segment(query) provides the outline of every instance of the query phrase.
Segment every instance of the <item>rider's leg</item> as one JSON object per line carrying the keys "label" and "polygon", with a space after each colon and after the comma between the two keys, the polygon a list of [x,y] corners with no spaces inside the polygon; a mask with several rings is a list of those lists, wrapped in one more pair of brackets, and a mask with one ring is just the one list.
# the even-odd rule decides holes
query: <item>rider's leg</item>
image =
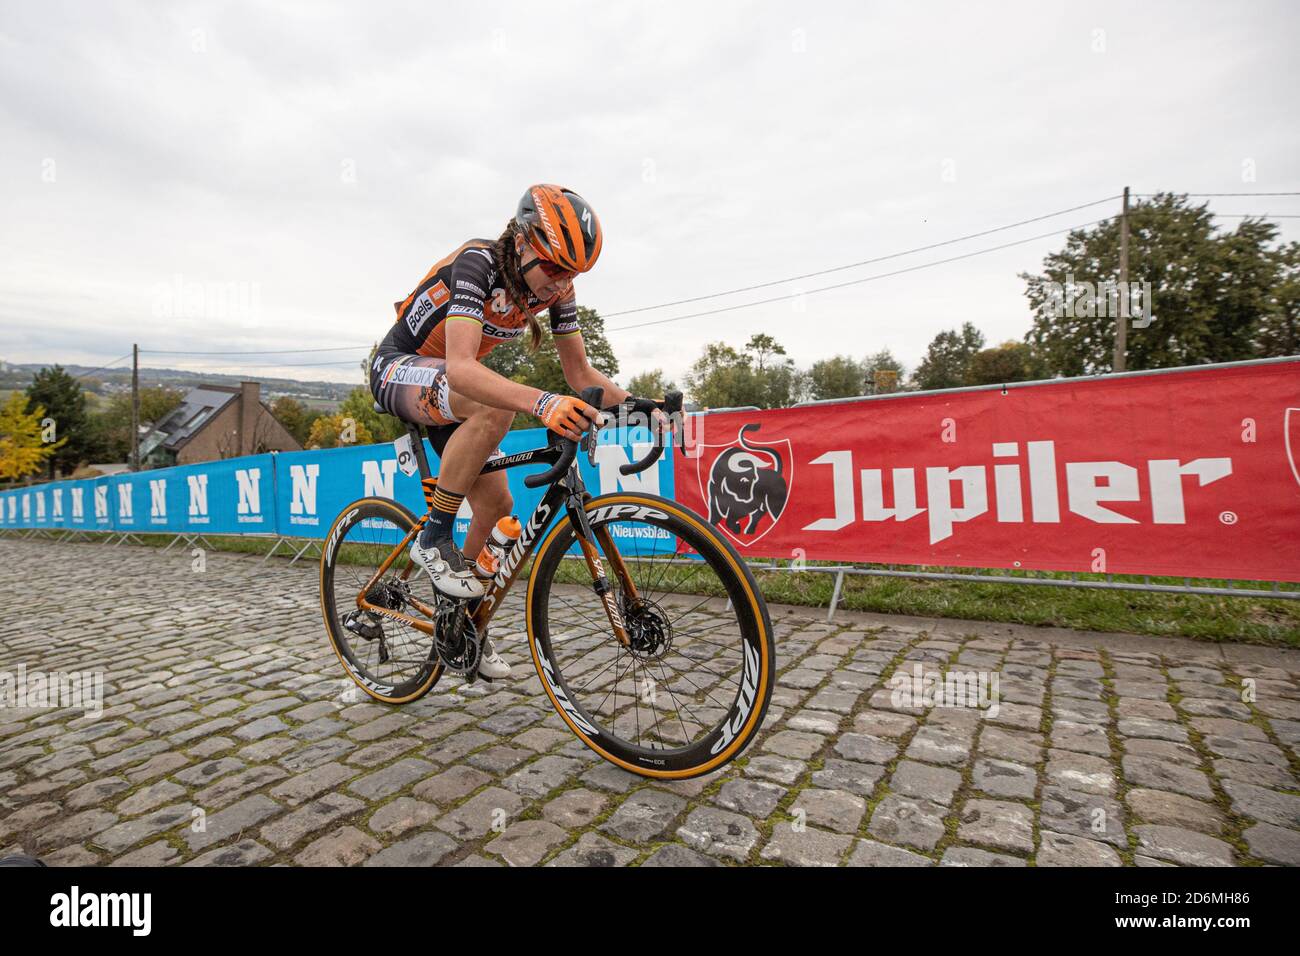
{"label": "rider's leg", "polygon": [[498,519],[511,513],[513,502],[505,472],[496,472],[476,478],[468,496],[473,515],[462,551],[471,562],[476,559]]}
{"label": "rider's leg", "polygon": [[452,392],[450,396],[450,408],[461,422],[446,442],[439,467],[438,488],[453,496],[468,496],[474,513],[463,551],[470,562],[476,558],[494,523],[511,508],[512,502],[505,476],[502,472],[480,477],[482,467],[509,430],[515,414],[509,410],[491,407]]}
{"label": "rider's leg", "polygon": [[[466,426],[471,433],[470,450],[476,445],[474,433],[483,431],[482,421],[462,426],[461,416],[450,407],[450,392],[443,359],[381,350],[371,365],[371,391],[381,406],[401,419],[444,429],[450,426],[453,433]],[[450,461],[444,460],[444,474],[452,474],[446,485],[439,481],[426,526],[411,548],[411,559],[427,572],[436,590],[449,597],[469,600],[484,595],[484,585],[472,572],[451,535],[455,514],[473,476],[467,476],[463,489],[456,487],[456,474],[467,469],[457,466],[468,456],[464,450],[458,454],[454,448]],[[476,473],[492,449],[488,448],[472,471]],[[463,407],[459,410],[469,419],[478,409]]]}
{"label": "rider's leg", "polygon": [[[497,519],[509,512],[513,504],[505,473],[480,474],[482,465],[495,450],[509,429],[514,417],[512,412],[484,405],[452,392],[450,396],[451,409],[462,422],[447,440],[442,452],[438,487],[449,481],[453,489],[467,488],[473,515],[465,541],[464,553],[470,563],[476,559]],[[501,680],[510,676],[510,666],[499,655],[492,640],[485,633],[478,674],[493,680]]]}

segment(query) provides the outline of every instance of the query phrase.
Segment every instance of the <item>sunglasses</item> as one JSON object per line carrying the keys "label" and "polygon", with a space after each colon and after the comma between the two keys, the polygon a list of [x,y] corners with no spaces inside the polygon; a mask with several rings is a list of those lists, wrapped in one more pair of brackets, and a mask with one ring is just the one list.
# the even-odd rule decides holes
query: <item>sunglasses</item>
{"label": "sunglasses", "polygon": [[540,257],[536,257],[521,269],[521,275],[526,275],[533,267],[538,267],[549,280],[571,280],[576,277],[577,273],[572,271],[566,270],[551,262]]}

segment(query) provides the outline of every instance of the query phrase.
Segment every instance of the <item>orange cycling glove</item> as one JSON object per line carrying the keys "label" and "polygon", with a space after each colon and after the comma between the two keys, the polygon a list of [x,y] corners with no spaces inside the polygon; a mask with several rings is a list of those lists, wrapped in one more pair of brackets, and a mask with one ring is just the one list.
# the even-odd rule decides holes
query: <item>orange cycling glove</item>
{"label": "orange cycling glove", "polygon": [[563,437],[573,440],[579,439],[590,423],[596,419],[599,413],[596,409],[576,397],[562,396],[547,392],[542,392],[534,406],[533,414],[540,419],[547,428]]}

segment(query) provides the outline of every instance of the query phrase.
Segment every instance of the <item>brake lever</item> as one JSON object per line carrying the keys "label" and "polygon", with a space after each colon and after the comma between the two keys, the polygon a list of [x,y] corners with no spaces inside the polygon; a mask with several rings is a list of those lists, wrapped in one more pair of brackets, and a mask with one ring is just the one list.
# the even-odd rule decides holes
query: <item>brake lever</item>
{"label": "brake lever", "polygon": [[582,439],[583,449],[587,452],[588,462],[592,467],[596,467],[596,452],[598,444],[598,432],[609,425],[612,416],[601,410],[598,419],[584,435]]}

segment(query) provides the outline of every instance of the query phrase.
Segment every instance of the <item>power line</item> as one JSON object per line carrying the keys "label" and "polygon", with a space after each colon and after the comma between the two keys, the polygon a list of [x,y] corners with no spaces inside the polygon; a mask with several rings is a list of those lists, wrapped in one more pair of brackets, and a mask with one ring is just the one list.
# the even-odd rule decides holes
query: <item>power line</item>
{"label": "power line", "polygon": [[73,378],[78,381],[88,377],[98,372],[106,370],[122,362],[132,358],[132,354],[128,354],[105,365],[91,370]]}
{"label": "power line", "polygon": [[[1289,197],[1300,196],[1300,192],[1221,192],[1217,193],[1185,193],[1180,195],[1197,198],[1222,197]],[[1132,195],[1140,197],[1151,197],[1161,195],[1178,195],[1166,193],[1133,193]]]}
{"label": "power line", "polygon": [[[359,361],[353,360],[345,361],[306,363],[283,362],[250,364],[241,362],[234,365],[222,365],[218,368],[238,367],[242,369],[257,368],[287,368],[332,366],[343,367],[355,367],[359,365]],[[215,371],[215,369],[199,369],[194,371]],[[186,369],[180,371],[192,371]]]}
{"label": "power line", "polygon": [[[1119,196],[1115,195],[1012,223],[882,256],[821,270],[719,292],[630,309],[606,313],[603,318],[610,318],[712,299],[834,273],[894,259],[993,234],[1116,200]],[[168,355],[205,355],[217,356],[240,355],[264,355],[343,351],[370,349],[369,345],[307,349],[206,351],[141,349],[141,354]]]}
{"label": "power line", "polygon": [[350,351],[362,349],[369,349],[371,345],[347,346],[305,349],[299,348],[290,348],[274,350],[226,351],[200,351],[140,349],[142,354],[171,355],[211,355],[215,356],[230,355],[255,355],[296,354]]}
{"label": "power line", "polygon": [[[1016,222],[870,259],[714,293],[607,313],[605,319],[713,299],[835,273],[895,259],[993,234],[1116,200],[1119,194]],[[827,291],[938,265],[1072,231],[1066,229],[880,275],[777,297],[650,322],[615,327],[607,330],[616,331],[672,322],[785,300],[814,292]],[[304,349],[292,348],[273,350],[168,350],[142,349],[141,354],[161,355],[218,356],[299,354],[370,350],[372,344]],[[1223,192],[1219,193],[1185,193],[1190,197],[1275,197],[1300,196],[1300,192]],[[303,363],[282,362],[240,367],[311,367],[351,365],[355,361],[341,362]],[[1213,215],[1229,218],[1300,219],[1300,214],[1217,214]],[[1134,193],[1138,198],[1162,195],[1157,193]],[[1103,219],[1076,228],[1085,228],[1107,220]],[[104,368],[125,360],[128,355]]]}
{"label": "power line", "polygon": [[1103,219],[1010,242],[935,261],[920,264],[884,273],[795,293],[767,298],[716,309],[607,329],[607,332],[619,331],[670,323],[692,318],[718,314],[770,303],[785,301],[807,295],[844,288],[952,262],[962,260],[1089,227],[1109,220]]}
{"label": "power line", "polygon": [[688,298],[642,307],[607,313],[604,319],[706,300],[820,276],[906,256],[985,236],[1117,200],[1120,196],[1116,195],[1013,223],[883,256],[817,271],[715,293]]}

